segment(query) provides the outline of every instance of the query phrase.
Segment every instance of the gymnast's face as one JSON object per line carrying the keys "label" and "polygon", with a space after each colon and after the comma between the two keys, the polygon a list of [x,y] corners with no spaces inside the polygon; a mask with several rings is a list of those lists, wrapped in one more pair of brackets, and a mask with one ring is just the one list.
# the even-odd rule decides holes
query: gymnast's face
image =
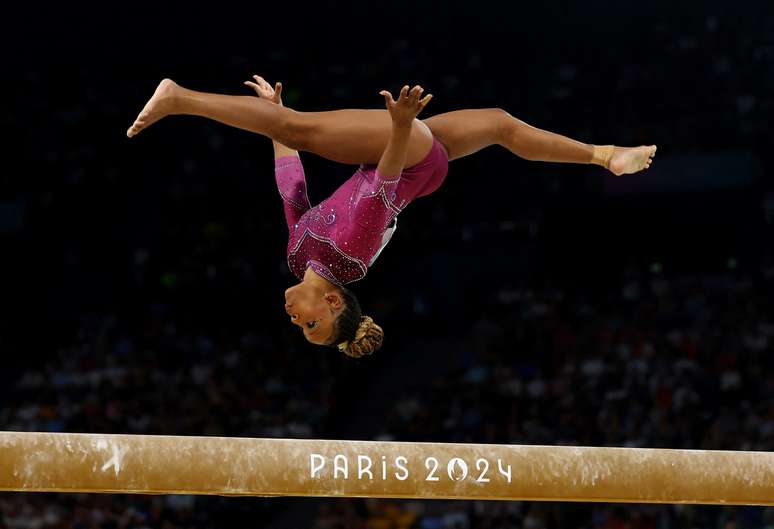
{"label": "gymnast's face", "polygon": [[334,323],[343,306],[342,299],[339,293],[335,291],[326,291],[315,285],[306,282],[302,282],[286,290],[285,295],[285,309],[290,317],[292,323],[300,327],[305,337],[309,342],[319,345],[329,345],[333,332]]}

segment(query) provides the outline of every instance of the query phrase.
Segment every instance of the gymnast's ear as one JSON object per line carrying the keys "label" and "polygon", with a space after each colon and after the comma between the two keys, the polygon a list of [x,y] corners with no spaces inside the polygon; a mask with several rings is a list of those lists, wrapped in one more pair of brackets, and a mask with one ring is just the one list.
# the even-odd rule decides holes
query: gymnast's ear
{"label": "gymnast's ear", "polygon": [[325,292],[324,299],[329,305],[331,309],[337,310],[342,309],[344,305],[342,296],[339,292],[335,291]]}

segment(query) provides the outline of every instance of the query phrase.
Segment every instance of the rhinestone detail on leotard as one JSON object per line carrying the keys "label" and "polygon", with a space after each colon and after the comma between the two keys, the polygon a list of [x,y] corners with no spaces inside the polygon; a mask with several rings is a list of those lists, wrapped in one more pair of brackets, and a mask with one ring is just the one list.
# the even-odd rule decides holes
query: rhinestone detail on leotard
{"label": "rhinestone detail on leotard", "polygon": [[417,197],[428,195],[440,187],[447,173],[448,163],[445,151],[435,140],[432,149],[420,163],[403,171],[400,176],[384,179],[378,172],[376,166],[363,165],[328,198],[312,209],[306,194],[306,183],[303,168],[297,156],[279,158],[275,165],[275,175],[278,188],[283,200],[289,235],[287,259],[289,268],[300,281],[309,267],[333,283],[343,285],[363,278],[394,232],[393,222],[402,210]]}

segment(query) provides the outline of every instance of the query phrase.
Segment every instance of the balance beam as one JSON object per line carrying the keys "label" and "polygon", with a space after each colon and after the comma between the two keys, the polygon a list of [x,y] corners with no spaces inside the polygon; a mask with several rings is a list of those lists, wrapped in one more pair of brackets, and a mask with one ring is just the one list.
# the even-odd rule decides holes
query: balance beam
{"label": "balance beam", "polygon": [[166,494],[196,494],[234,496],[290,496],[492,500],[774,505],[774,453],[767,452],[428,443],[271,439],[83,434],[0,432],[0,491]]}

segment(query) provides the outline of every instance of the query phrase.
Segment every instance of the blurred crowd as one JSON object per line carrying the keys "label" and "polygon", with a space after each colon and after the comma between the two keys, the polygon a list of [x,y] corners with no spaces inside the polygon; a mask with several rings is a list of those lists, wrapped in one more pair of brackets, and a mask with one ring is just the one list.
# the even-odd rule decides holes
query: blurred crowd
{"label": "blurred crowd", "polygon": [[333,356],[305,355],[303,362],[299,362],[300,354],[291,347],[276,347],[267,335],[248,331],[229,340],[217,340],[206,334],[178,333],[173,323],[160,319],[147,323],[159,326],[156,332],[148,332],[139,340],[118,330],[117,319],[107,316],[101,318],[84,318],[77,344],[60,349],[53,358],[22,373],[0,409],[0,422],[6,430],[33,431],[153,434],[224,435],[254,437],[317,437],[332,401],[330,366]]}
{"label": "blurred crowd", "polygon": [[753,277],[728,273],[668,279],[657,274],[629,277],[619,292],[599,292],[595,297],[571,295],[559,289],[500,289],[496,302],[473,324],[463,358],[451,377],[448,373],[406,395],[392,410],[381,434],[387,438],[422,441],[558,444],[752,450],[774,451],[774,275],[774,267]]}

